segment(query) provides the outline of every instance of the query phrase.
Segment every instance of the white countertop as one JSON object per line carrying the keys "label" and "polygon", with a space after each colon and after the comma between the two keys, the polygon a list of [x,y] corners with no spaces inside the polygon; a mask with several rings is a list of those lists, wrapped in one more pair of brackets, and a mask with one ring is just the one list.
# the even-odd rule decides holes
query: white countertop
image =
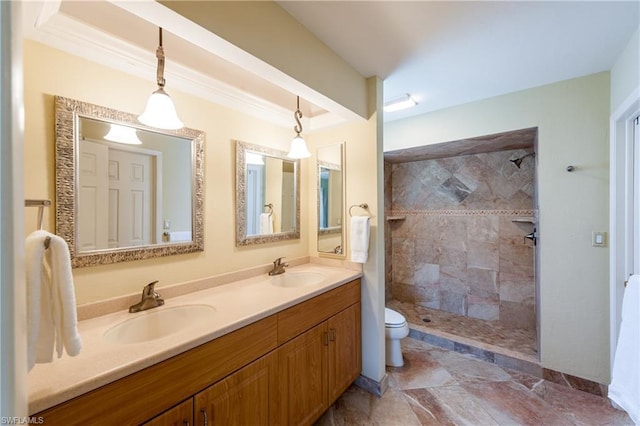
{"label": "white countertop", "polygon": [[[29,413],[34,414],[174,356],[308,299],[360,277],[362,273],[355,270],[321,265],[315,262],[286,269],[289,274],[297,272],[317,272],[326,276],[323,281],[315,285],[299,287],[280,287],[269,284],[270,277],[265,274],[168,299],[163,306],[135,314],[123,311],[81,321],[77,325],[83,341],[81,353],[75,357],[64,356],[48,364],[38,364],[28,373],[28,389]],[[178,332],[155,340],[129,344],[120,344],[107,341],[103,336],[108,329],[121,322],[134,317],[177,306],[188,304],[204,304],[213,306],[215,310],[209,321],[193,324]]]}

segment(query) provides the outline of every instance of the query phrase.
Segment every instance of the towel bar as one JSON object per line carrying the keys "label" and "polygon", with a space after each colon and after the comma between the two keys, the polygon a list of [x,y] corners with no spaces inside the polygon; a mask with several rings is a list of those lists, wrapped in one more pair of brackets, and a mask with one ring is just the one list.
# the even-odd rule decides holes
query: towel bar
{"label": "towel bar", "polygon": [[[42,199],[38,200],[34,199],[26,199],[25,202],[25,207],[38,207],[38,229],[41,230],[43,229],[43,217],[44,207],[48,207],[51,205],[51,201],[47,199]],[[50,244],[51,239],[48,235],[44,242],[45,249],[48,249]]]}

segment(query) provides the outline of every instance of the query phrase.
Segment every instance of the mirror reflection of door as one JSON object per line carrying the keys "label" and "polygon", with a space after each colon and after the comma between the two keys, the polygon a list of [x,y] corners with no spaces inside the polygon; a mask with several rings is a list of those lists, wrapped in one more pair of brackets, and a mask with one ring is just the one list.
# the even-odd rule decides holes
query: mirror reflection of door
{"label": "mirror reflection of door", "polygon": [[151,150],[131,148],[122,149],[103,143],[84,140],[80,144],[80,157],[78,209],[83,213],[78,220],[78,242],[81,251],[146,245],[156,243],[158,239],[157,225],[158,221],[155,215],[155,192],[157,176],[162,167],[161,153]]}
{"label": "mirror reflection of door", "polygon": [[247,235],[255,235],[259,234],[260,228],[260,216],[263,212],[263,206],[265,205],[264,194],[264,177],[265,169],[264,164],[251,164],[247,163],[247,190],[246,217]]}

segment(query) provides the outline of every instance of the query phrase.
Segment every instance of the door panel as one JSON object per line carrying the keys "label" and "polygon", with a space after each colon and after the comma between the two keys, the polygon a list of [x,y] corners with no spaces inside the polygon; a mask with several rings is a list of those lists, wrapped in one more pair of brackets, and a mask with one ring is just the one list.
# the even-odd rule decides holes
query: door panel
{"label": "door panel", "polygon": [[104,249],[108,247],[108,237],[107,228],[103,224],[107,223],[108,200],[107,196],[108,192],[107,170],[108,150],[104,145],[88,141],[84,141],[80,144],[79,163],[80,184],[78,202],[78,208],[83,211],[83,215],[79,217],[78,230],[78,241],[80,251],[86,251]]}
{"label": "door panel", "polygon": [[277,353],[272,352],[203,391],[195,396],[195,407],[196,425],[204,425],[206,419],[207,425],[219,425],[223,426],[232,425],[248,425],[277,424],[277,407],[272,402],[277,400],[277,388],[278,384],[277,373]]}
{"label": "door panel", "polygon": [[278,349],[278,359],[281,382],[280,387],[280,415],[283,423],[290,425],[310,424],[323,413],[327,405],[327,367],[326,358],[327,344],[326,323],[322,323],[292,340]]}
{"label": "door panel", "polygon": [[361,371],[361,352],[360,348],[361,342],[360,333],[361,311],[361,305],[358,303],[333,316],[327,322],[330,341],[329,349],[328,372],[328,395],[329,401],[334,401],[340,396],[359,375]]}

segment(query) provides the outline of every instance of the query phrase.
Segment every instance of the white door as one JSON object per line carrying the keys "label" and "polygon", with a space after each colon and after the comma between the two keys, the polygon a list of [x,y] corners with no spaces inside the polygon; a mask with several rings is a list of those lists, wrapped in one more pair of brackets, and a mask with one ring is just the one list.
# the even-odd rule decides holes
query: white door
{"label": "white door", "polygon": [[154,221],[152,205],[153,190],[152,181],[154,174],[152,170],[153,161],[150,155],[142,154],[114,149],[109,149],[109,161],[108,165],[109,185],[108,233],[109,247],[126,247],[151,244],[153,225]]}
{"label": "white door", "polygon": [[79,182],[78,211],[82,212],[78,217],[78,243],[80,252],[104,249],[108,248],[107,240],[108,206],[108,195],[109,187],[107,178],[108,148],[103,144],[85,140],[80,142],[79,165]]}

